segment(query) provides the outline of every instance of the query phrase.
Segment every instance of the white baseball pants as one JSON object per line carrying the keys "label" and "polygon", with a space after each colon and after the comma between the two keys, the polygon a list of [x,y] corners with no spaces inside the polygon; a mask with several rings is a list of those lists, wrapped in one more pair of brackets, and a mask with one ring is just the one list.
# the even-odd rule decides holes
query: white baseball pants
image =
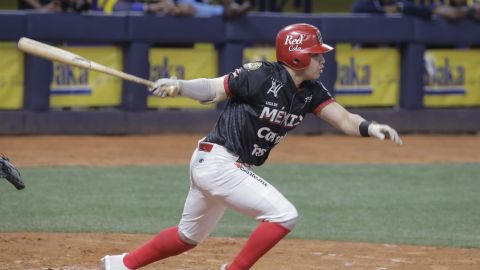
{"label": "white baseball pants", "polygon": [[179,224],[179,231],[187,238],[197,243],[201,243],[209,236],[222,216],[227,207],[231,208],[247,216],[257,220],[279,223],[285,223],[293,220],[292,229],[298,216],[296,208],[273,186],[265,180],[257,175],[246,166],[238,162],[238,157],[220,145],[201,142],[193,154],[190,163],[190,174],[191,186],[185,204],[181,220]]}

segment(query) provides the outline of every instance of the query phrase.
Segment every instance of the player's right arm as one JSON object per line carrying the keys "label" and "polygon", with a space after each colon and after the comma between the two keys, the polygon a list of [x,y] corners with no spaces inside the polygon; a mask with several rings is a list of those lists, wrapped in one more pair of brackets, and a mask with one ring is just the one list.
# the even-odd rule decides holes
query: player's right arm
{"label": "player's right arm", "polygon": [[328,103],[325,107],[316,113],[316,116],[324,120],[337,129],[348,135],[359,136],[372,136],[382,140],[389,138],[398,145],[402,145],[402,141],[396,130],[387,125],[366,121],[364,118],[357,114],[351,113],[339,104],[333,101]]}
{"label": "player's right arm", "polygon": [[225,81],[228,76],[227,75],[216,78],[208,79],[204,78],[189,80],[179,80],[175,78],[163,78],[156,81],[154,87],[148,89],[154,95],[162,97],[166,97],[185,96],[205,104],[216,103],[227,99],[227,94],[225,85]]}

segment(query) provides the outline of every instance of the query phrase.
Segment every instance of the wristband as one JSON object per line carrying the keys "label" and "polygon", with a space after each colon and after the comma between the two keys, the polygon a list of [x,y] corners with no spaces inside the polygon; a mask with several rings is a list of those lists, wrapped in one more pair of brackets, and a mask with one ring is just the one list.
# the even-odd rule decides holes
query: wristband
{"label": "wristband", "polygon": [[365,120],[361,122],[359,126],[359,131],[361,136],[365,137],[369,137],[370,136],[368,132],[368,129],[371,123],[372,122],[368,121]]}

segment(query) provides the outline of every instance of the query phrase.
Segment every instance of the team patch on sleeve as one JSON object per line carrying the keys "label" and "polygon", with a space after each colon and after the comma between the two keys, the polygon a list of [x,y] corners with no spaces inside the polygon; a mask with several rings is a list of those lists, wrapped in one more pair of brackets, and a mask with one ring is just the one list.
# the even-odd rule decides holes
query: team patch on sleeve
{"label": "team patch on sleeve", "polygon": [[251,70],[249,71],[255,70],[261,67],[262,66],[262,62],[254,62],[252,63],[247,63],[243,65],[243,68],[247,70]]}

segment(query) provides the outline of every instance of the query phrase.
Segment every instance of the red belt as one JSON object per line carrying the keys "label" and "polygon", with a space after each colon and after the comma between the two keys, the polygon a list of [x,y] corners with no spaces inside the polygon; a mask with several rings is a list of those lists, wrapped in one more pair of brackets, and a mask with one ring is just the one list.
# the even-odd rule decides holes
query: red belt
{"label": "red belt", "polygon": [[[214,145],[210,143],[204,142],[200,142],[198,146],[199,151],[210,152],[213,148]],[[249,164],[245,163],[239,158],[238,158],[237,162],[244,164],[248,166],[250,166]]]}
{"label": "red belt", "polygon": [[211,152],[212,148],[213,148],[213,144],[202,142],[200,143],[199,144],[198,149],[201,151],[207,152]]}

